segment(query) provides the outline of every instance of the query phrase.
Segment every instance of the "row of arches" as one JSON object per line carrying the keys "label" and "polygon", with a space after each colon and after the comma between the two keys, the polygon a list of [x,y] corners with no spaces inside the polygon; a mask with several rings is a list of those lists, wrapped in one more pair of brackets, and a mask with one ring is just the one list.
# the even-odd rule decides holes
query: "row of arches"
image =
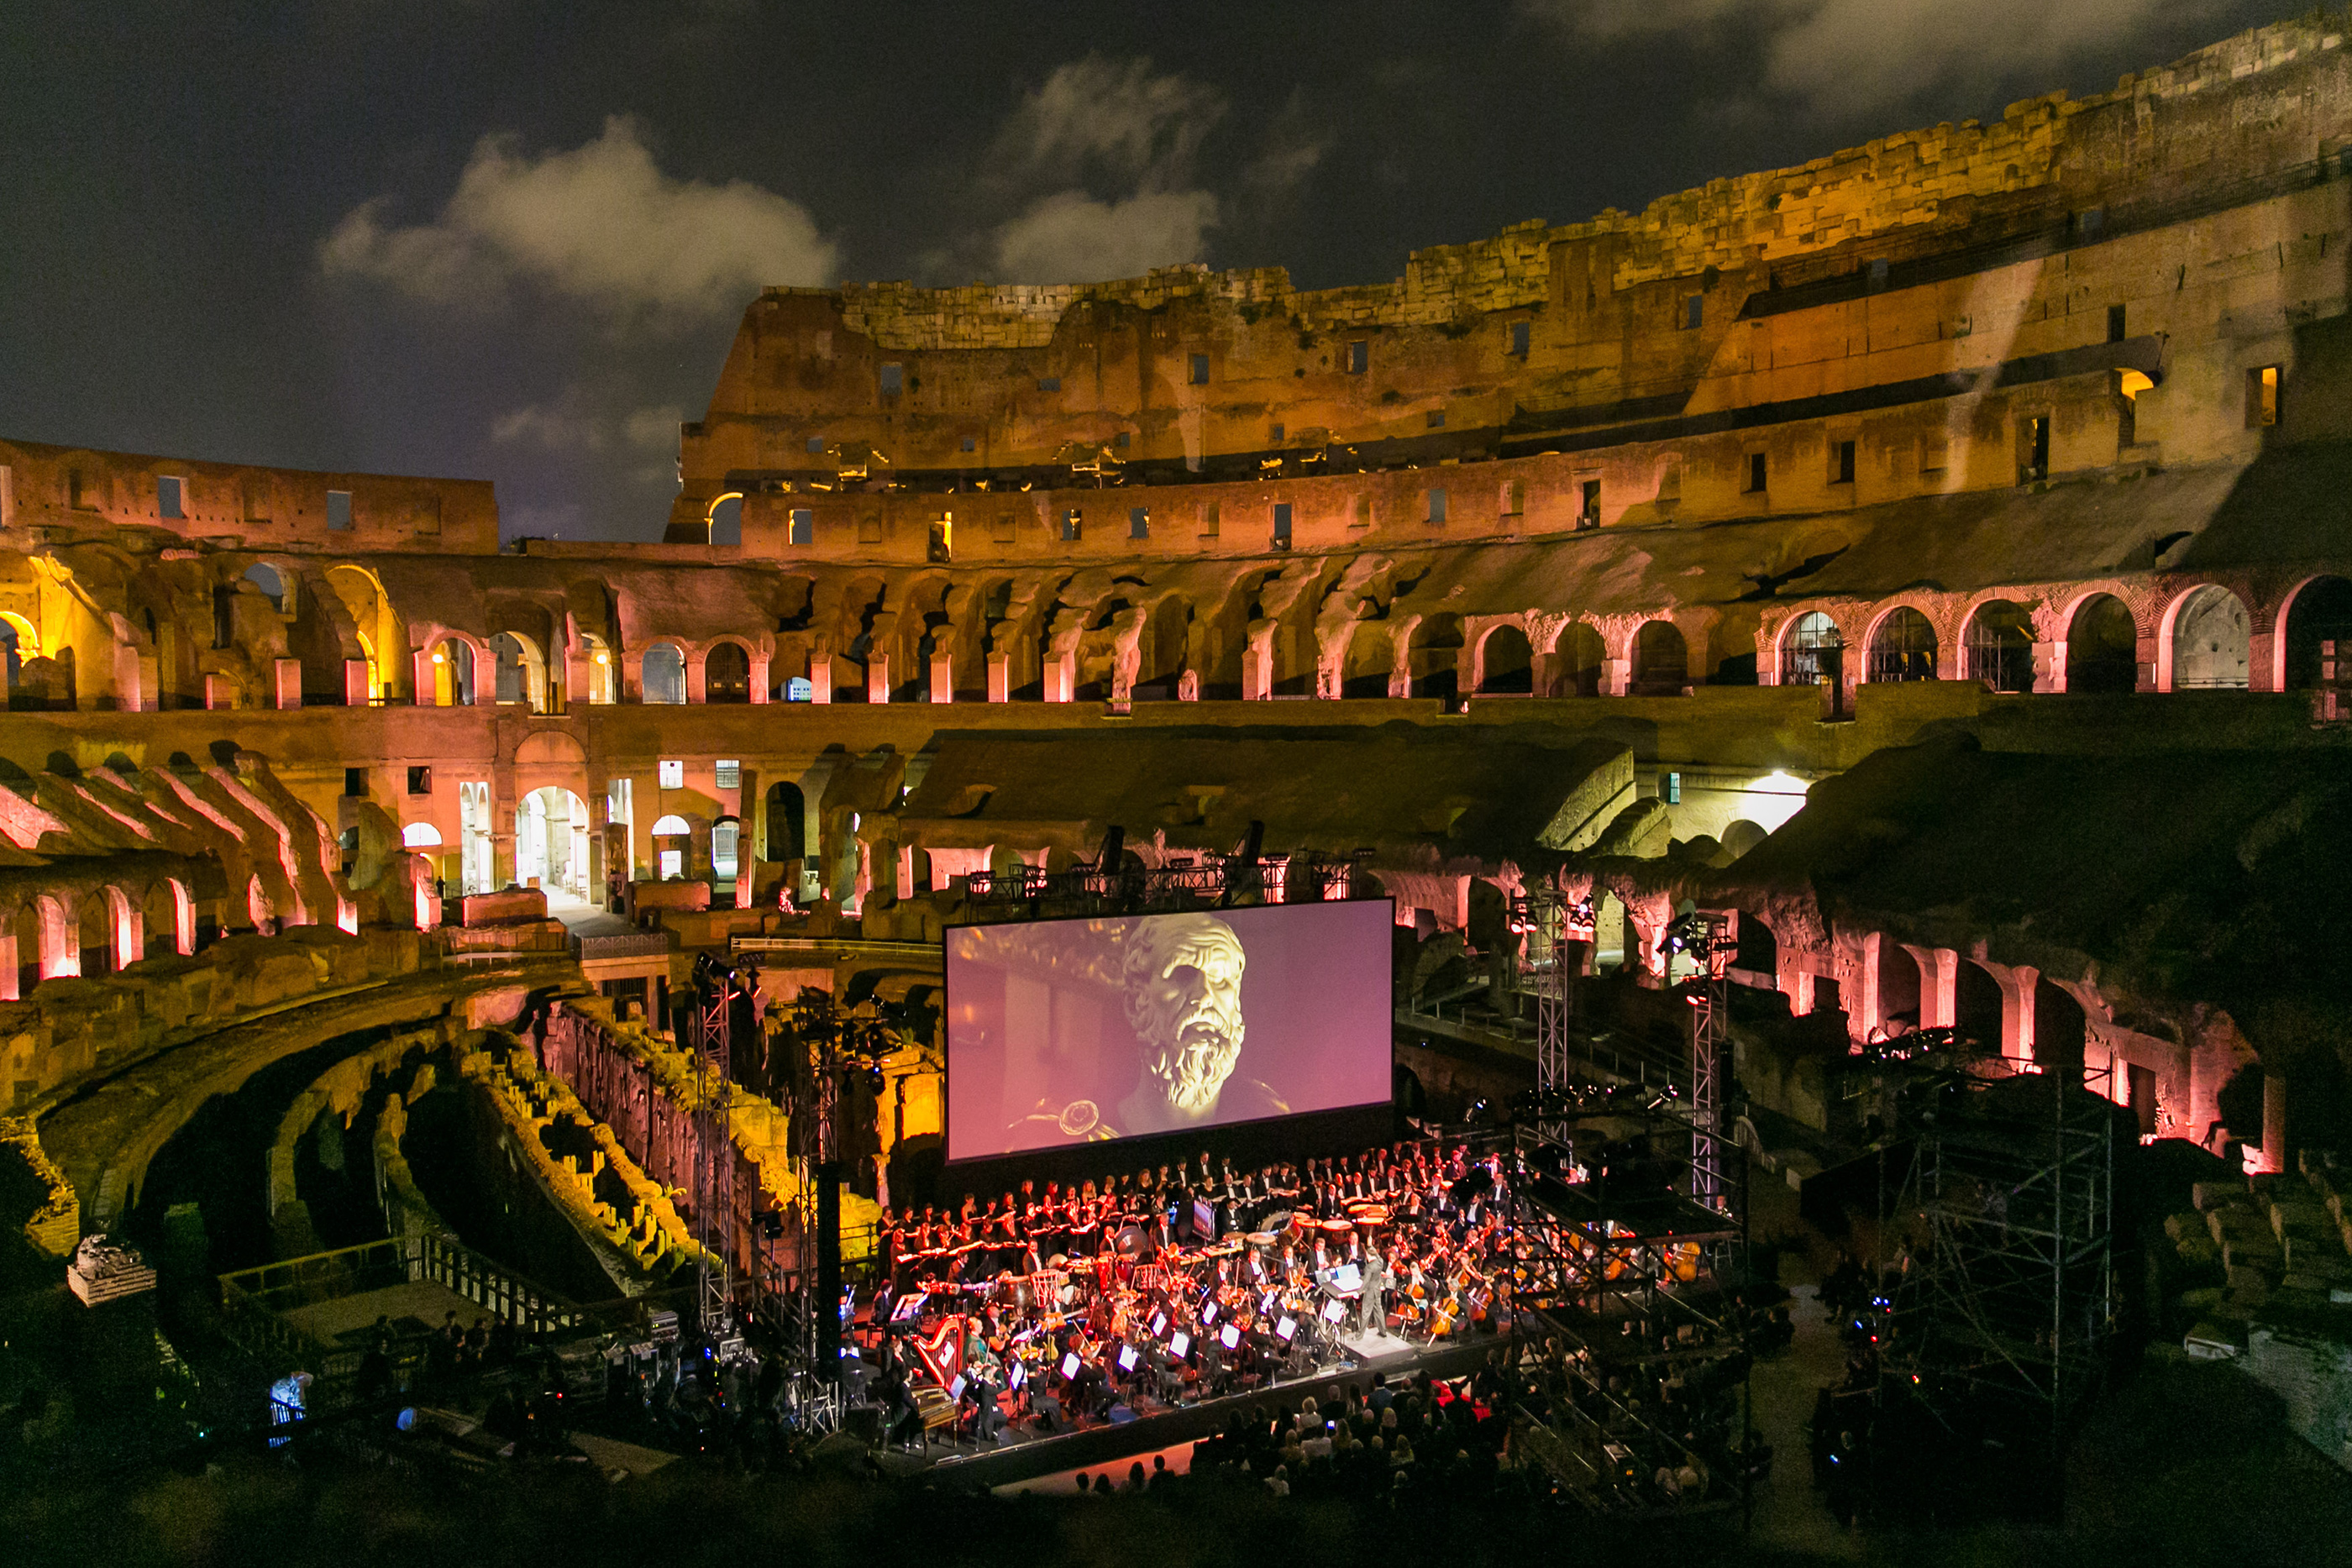
{"label": "row of arches", "polygon": [[[850,583],[837,598],[841,609],[865,599],[855,634],[836,645],[788,618],[773,656],[740,639],[654,641],[631,661],[638,698],[656,705],[785,701],[1136,700],[1317,695],[1328,697],[1675,695],[1709,676],[1694,668],[1692,635],[1671,616],[1405,615],[1366,602],[1350,622],[1319,608],[1339,585],[1267,575],[1239,583],[1213,614],[1176,594],[1114,591],[1087,609],[1032,603],[1011,581],[959,585],[941,576],[886,595],[882,583]],[[1709,660],[1716,679],[1790,685],[1975,680],[1998,692],[2307,688],[2317,681],[2321,643],[2352,640],[2352,580],[2328,575],[2307,580],[2266,616],[2222,583],[2190,584],[2160,601],[2126,602],[2131,588],[2091,589],[2062,603],[1990,597],[1950,608],[1926,595],[1864,608],[1815,604],[1768,625],[1754,675],[1740,673],[1748,655]],[[417,691],[434,706],[516,705],[539,713],[561,711],[567,663],[530,632],[509,626],[484,638],[433,627],[418,671]],[[404,635],[362,569],[337,566],[326,573],[357,632],[371,701],[389,690],[377,653],[383,638]],[[624,699],[622,663],[600,635],[579,634],[589,703]],[[258,594],[282,606],[294,589],[266,562],[247,574]],[[25,632],[0,625],[0,660],[22,664]]]}
{"label": "row of arches", "polygon": [[107,884],[79,892],[60,889],[37,893],[24,899],[0,925],[0,940],[9,950],[0,961],[0,999],[20,999],[43,979],[71,977],[102,977],[142,959],[194,953],[196,942],[194,907],[188,886],[174,877],[158,877],[142,888]]}
{"label": "row of arches", "polygon": [[1783,623],[1775,645],[1778,685],[1955,679],[1979,681],[1995,692],[2061,691],[2081,693],[2218,689],[2309,689],[2319,684],[2323,644],[2352,641],[2352,580],[2322,575],[2298,585],[2279,610],[2268,679],[2257,682],[2254,617],[2242,597],[2220,583],[2193,584],[2138,614],[2116,592],[2094,590],[2037,615],[2019,601],[1993,597],[1974,603],[1959,629],[1958,647],[1948,652],[1937,626],[1918,606],[1901,602],[1875,612],[1850,640],[1850,628],[1824,609],[1803,611]]}
{"label": "row of arches", "polygon": [[[1400,657],[1385,623],[1363,621],[1338,631],[1333,652],[1276,624],[1261,641],[1265,669],[1255,684],[1242,674],[1239,646],[1203,680],[1188,667],[1184,605],[1171,598],[1134,614],[1129,664],[1121,681],[1108,668],[1125,601],[1114,599],[1077,641],[1058,691],[1053,673],[989,691],[997,700],[1312,695],[1351,698],[1394,696],[1675,695],[1696,683],[1688,638],[1673,620],[1653,617],[1618,633],[1618,649],[1592,621],[1566,620],[1540,647],[1528,630],[1550,618],[1534,616],[1486,622],[1446,612],[1413,620]],[[1779,685],[1976,680],[1995,692],[2244,689],[2253,685],[2253,615],[2231,589],[2209,582],[2181,591],[2156,612],[2152,628],[2116,592],[2087,591],[2064,608],[2057,636],[2045,636],[2052,612],[1998,597],[1973,603],[1954,643],[1917,603],[1889,604],[1853,628],[1827,609],[1805,610],[1782,622],[1764,677]],[[2322,643],[2352,640],[2352,581],[2322,576],[2302,586],[2284,607],[2278,674],[2287,690],[2315,685]],[[705,654],[703,702],[754,701],[751,655],[740,643],[719,642]],[[688,702],[688,657],[677,644],[662,642],[641,655],[646,702]],[[967,694],[934,692],[934,653],[946,645],[944,615],[917,641],[912,675],[888,688],[889,700],[945,701]],[[823,682],[828,700],[871,700],[862,681]],[[853,643],[840,657],[856,671],[875,650]],[[778,697],[808,696],[809,683],[787,681]],[[1313,664],[1328,658],[1329,675],[1316,681]]]}
{"label": "row of arches", "polygon": [[1743,910],[1738,918],[1738,966],[1749,983],[1769,983],[1788,996],[1793,1013],[1843,1013],[1852,1039],[1895,1037],[1916,1029],[1947,1026],[1989,1052],[2043,1070],[2085,1072],[2084,1085],[2131,1111],[2144,1137],[2205,1133],[2215,1113],[2214,1094],[2231,1064],[2197,1061],[2198,1052],[2091,1022],[2098,1001],[2095,987],[2059,984],[2030,966],[1997,963],[1979,952],[1912,946],[1880,933],[1840,934],[1828,953],[1783,955],[1765,920]]}

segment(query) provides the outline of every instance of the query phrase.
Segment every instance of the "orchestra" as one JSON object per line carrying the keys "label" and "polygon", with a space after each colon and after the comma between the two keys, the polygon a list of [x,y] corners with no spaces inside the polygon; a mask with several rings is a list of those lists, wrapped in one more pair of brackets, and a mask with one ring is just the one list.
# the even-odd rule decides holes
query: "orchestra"
{"label": "orchestra", "polygon": [[1467,1144],[1419,1140],[1351,1155],[1244,1169],[1209,1156],[1071,1184],[1024,1181],[1018,1192],[883,1216],[884,1255],[892,1264],[866,1312],[871,1350],[910,1375],[951,1388],[975,1435],[996,1436],[1006,1410],[1052,1427],[1217,1396],[1311,1374],[1349,1333],[1390,1333],[1416,1345],[1505,1327],[1515,1291],[1549,1291],[1604,1279],[1628,1266],[1630,1246],[1514,1211],[1503,1156],[1475,1154]]}

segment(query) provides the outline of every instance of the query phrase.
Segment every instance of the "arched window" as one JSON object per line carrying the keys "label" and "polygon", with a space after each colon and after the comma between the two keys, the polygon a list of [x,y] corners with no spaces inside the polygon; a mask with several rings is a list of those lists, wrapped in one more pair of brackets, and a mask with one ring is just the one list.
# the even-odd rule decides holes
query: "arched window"
{"label": "arched window", "polygon": [[256,562],[244,573],[244,580],[255,584],[276,610],[282,613],[289,612],[291,606],[290,594],[288,583],[278,569],[265,562]]}
{"label": "arched window", "polygon": [[490,643],[496,664],[495,700],[500,704],[522,704],[529,698],[529,659],[520,640],[511,632],[500,632],[492,638]]}
{"label": "arched window", "polygon": [[1505,624],[1491,629],[1482,644],[1478,690],[1484,694],[1526,694],[1533,692],[1532,648],[1524,632],[1517,625]]}
{"label": "arched window", "polygon": [[80,906],[79,937],[80,959],[79,973],[86,977],[99,977],[113,972],[117,967],[113,924],[106,891],[99,889],[84,896]]}
{"label": "arched window", "polygon": [[475,696],[475,661],[471,645],[457,638],[446,639],[435,650],[432,660],[434,674],[434,701],[436,706],[472,706]]}
{"label": "arched window", "polygon": [[2338,644],[2339,661],[2345,650],[2352,647],[2352,582],[2341,577],[2324,576],[2299,586],[2288,601],[2284,620],[2284,690],[2308,690],[2319,685],[2322,664],[2321,643],[2331,641]]}
{"label": "arched window", "polygon": [[1687,645],[1679,629],[1671,622],[1660,620],[1644,623],[1637,632],[1633,652],[1633,684],[1635,695],[1678,695],[1692,684],[1689,673]]}
{"label": "arched window", "polygon": [[2103,593],[2092,596],[2078,608],[2069,626],[2067,641],[2067,692],[2072,693],[2126,693],[2137,689],[2137,625],[2129,609],[2116,596]]}
{"label": "arched window", "polygon": [[1868,678],[1876,683],[1935,680],[1937,643],[1932,624],[1918,610],[1906,606],[1897,608],[1883,619],[1870,642]]}
{"label": "arched window", "polygon": [[1464,641],[1459,616],[1441,613],[1423,620],[1412,632],[1408,651],[1412,696],[1451,698],[1457,694],[1457,663]]}
{"label": "arched window", "polygon": [[1551,674],[1552,695],[1595,697],[1601,694],[1607,656],[1605,644],[1596,628],[1580,620],[1563,628],[1555,644]]}
{"label": "arched window", "polygon": [[1809,685],[1843,679],[1843,634],[1835,622],[1823,612],[1810,612],[1797,618],[1783,635],[1780,683],[1784,685]]}
{"label": "arched window", "polygon": [[614,699],[614,672],[612,653],[603,638],[592,633],[583,633],[581,638],[588,666],[588,700],[593,705],[611,704]]}
{"label": "arched window", "polygon": [[740,645],[731,642],[721,642],[712,646],[706,659],[705,685],[706,702],[716,704],[746,704],[751,700],[751,674],[749,655]]}
{"label": "arched window", "polygon": [[2246,605],[2227,589],[2210,584],[2193,590],[2174,612],[2170,688],[2176,690],[2222,688],[2244,690],[2249,686],[2251,620]]}
{"label": "arched window", "polygon": [[714,824],[711,833],[710,845],[713,877],[719,880],[731,881],[738,876],[740,833],[740,822],[733,819],[724,819]]}
{"label": "arched window", "polygon": [[656,877],[660,880],[677,880],[685,875],[687,852],[690,843],[691,829],[683,818],[673,814],[663,816],[655,822],[651,832],[656,843]]}
{"label": "arched window", "polygon": [[805,798],[800,787],[788,781],[772,785],[767,792],[765,825],[765,860],[778,862],[799,859],[805,855]]}
{"label": "arched window", "polygon": [[714,503],[709,514],[709,543],[718,546],[740,546],[742,541],[742,516],[743,499],[740,494],[728,494]]}
{"label": "arched window", "polygon": [[648,648],[642,660],[643,700],[648,704],[679,705],[687,701],[684,656],[677,646],[667,643],[657,643]]}
{"label": "arched window", "polygon": [[1970,618],[1964,633],[1965,677],[1981,682],[1997,693],[2023,693],[2033,689],[2032,649],[2035,636],[2030,615],[2021,606],[2005,600],[1992,600],[1978,607]]}
{"label": "arched window", "polygon": [[415,850],[441,847],[443,841],[436,827],[427,822],[413,822],[404,826],[401,833],[404,849]]}
{"label": "arched window", "polygon": [[148,887],[142,902],[142,914],[143,956],[154,957],[193,951],[194,930],[192,910],[185,887],[173,878],[159,878]]}

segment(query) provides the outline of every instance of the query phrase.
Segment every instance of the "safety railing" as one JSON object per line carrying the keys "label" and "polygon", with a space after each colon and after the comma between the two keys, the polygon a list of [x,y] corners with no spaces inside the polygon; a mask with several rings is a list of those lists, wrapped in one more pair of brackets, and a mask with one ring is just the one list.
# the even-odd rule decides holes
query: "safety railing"
{"label": "safety railing", "polygon": [[293,1353],[333,1350],[293,1326],[286,1315],[300,1308],[404,1283],[432,1282],[495,1317],[535,1333],[595,1329],[598,1316],[442,1235],[427,1233],[391,1238],[220,1275],[224,1312],[241,1338],[257,1346]]}
{"label": "safety railing", "polygon": [[575,936],[570,938],[574,956],[583,962],[591,961],[664,956],[672,951],[674,945],[672,934],[667,931],[597,936]]}

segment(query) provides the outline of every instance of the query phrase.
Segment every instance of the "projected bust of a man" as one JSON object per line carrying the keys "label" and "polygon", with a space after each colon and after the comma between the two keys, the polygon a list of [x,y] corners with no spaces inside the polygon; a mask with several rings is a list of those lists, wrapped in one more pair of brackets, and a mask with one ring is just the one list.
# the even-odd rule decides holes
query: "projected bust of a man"
{"label": "projected bust of a man", "polygon": [[1179,1130],[1204,1123],[1282,1113],[1287,1109],[1266,1086],[1253,1080],[1231,1081],[1245,1040],[1240,994],[1247,959],[1240,939],[1227,922],[1207,914],[1167,917],[1145,925],[1127,945],[1122,964],[1126,1017],[1139,1047],[1142,1073],[1136,1088],[1118,1107],[1121,1133],[1140,1134]]}

